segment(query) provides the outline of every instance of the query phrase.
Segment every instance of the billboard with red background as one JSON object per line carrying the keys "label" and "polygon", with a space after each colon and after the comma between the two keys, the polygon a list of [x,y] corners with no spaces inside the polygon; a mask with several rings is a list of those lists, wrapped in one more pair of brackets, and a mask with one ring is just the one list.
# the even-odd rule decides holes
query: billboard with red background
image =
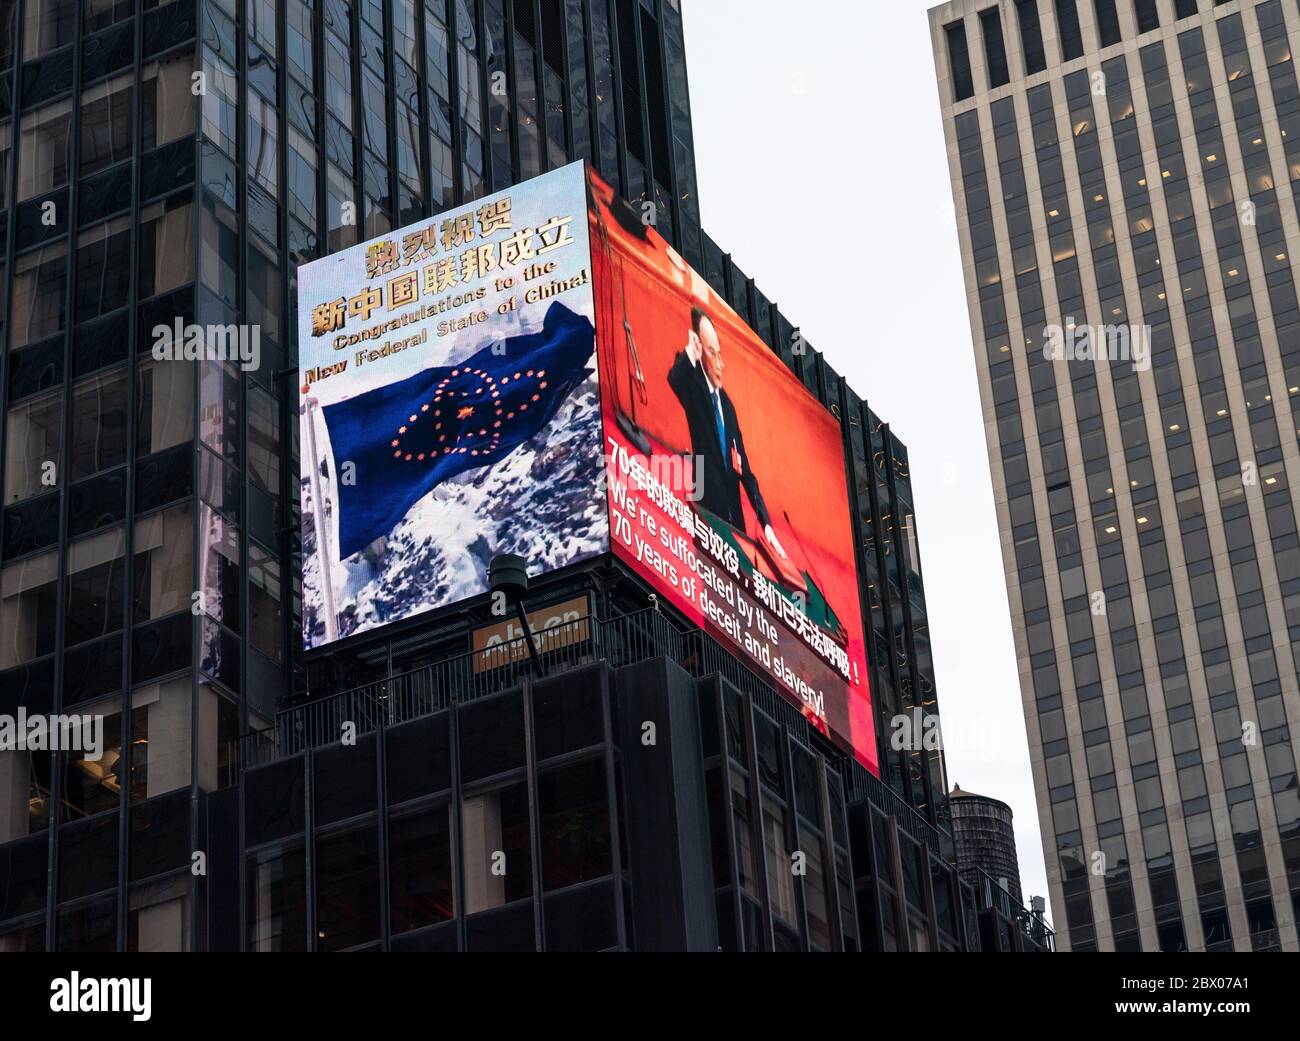
{"label": "billboard with red background", "polygon": [[734,647],[796,704],[810,721],[878,774],[851,515],[840,425],[747,325],[636,211],[588,169],[590,230],[612,550],[689,617]]}

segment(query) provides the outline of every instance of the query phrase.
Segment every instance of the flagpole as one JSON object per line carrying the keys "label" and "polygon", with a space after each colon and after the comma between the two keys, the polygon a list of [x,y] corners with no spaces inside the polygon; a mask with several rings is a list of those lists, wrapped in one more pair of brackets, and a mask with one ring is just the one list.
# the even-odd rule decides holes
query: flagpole
{"label": "flagpole", "polygon": [[318,400],[311,396],[305,398],[305,404],[309,465],[309,479],[313,503],[313,511],[316,534],[317,553],[321,563],[321,584],[324,600],[326,640],[331,643],[338,638],[338,627],[332,587],[332,569],[329,533],[321,491],[320,468],[316,438],[315,413],[319,411]]}

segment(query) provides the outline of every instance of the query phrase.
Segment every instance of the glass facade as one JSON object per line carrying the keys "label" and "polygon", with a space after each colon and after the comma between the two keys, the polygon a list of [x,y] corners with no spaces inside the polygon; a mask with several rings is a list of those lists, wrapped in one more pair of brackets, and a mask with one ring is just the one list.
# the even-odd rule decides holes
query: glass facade
{"label": "glass facade", "polygon": [[[1293,727],[1300,723],[1293,599],[1296,594],[1296,358],[1300,328],[1293,259],[1297,244],[1296,77],[1290,43],[1300,32],[1295,1],[1039,3],[960,5],[931,21],[952,165],[981,388],[1055,919],[1069,950],[1295,950],[1300,888],[1300,807]],[[1009,80],[968,83],[948,74],[952,27],[998,16],[1023,30]],[[1026,27],[1054,24],[1061,51],[1047,56]],[[1055,346],[1085,330],[1097,350],[1063,355]]]}
{"label": "glass facade", "polygon": [[[437,741],[437,711],[391,719],[349,696],[349,718],[368,718],[375,788],[331,791],[330,753],[338,720],[294,715],[302,704],[339,705],[337,695],[369,689],[466,652],[477,603],[425,628],[307,661],[300,650],[296,371],[296,266],[380,233],[583,157],[702,271],[843,425],[885,784],[844,775],[842,759],[811,735],[784,738],[777,775],[729,770],[723,803],[740,804],[754,832],[728,855],[710,899],[728,915],[719,942],[831,947],[971,944],[964,910],[1016,920],[1008,905],[961,888],[952,875],[942,753],[892,748],[891,718],[938,713],[906,449],[700,227],[686,69],[678,0],[149,0],[80,6],[62,0],[0,0],[0,712],[66,712],[103,717],[107,754],[0,752],[0,949],[323,949],[450,943],[477,946],[630,946],[616,778],[591,764],[610,761],[612,731],[592,735],[584,748],[543,763],[542,727],[531,715],[520,734],[527,760],[506,762],[506,748],[483,748],[480,764],[458,730],[446,750],[448,775],[419,781],[415,757],[390,774],[404,734]],[[807,762],[840,778],[839,799],[864,805],[868,788],[889,836],[905,821],[904,860],[880,861],[889,912],[848,912],[859,850],[874,849],[831,811],[800,801]],[[254,362],[178,360],[160,350],[170,331],[221,327],[256,331]],[[813,849],[803,882],[773,867],[786,854]],[[271,741],[285,726],[315,718],[321,733]],[[493,873],[493,856],[524,863],[529,872]],[[213,867],[206,875],[189,870],[197,852]],[[619,610],[644,607],[646,589]]]}

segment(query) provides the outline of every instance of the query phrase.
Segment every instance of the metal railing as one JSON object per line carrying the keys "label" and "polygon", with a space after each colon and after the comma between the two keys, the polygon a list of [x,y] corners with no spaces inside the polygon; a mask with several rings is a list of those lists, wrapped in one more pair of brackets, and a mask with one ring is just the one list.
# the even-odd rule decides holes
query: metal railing
{"label": "metal railing", "polygon": [[1015,922],[1025,936],[1033,943],[1050,951],[1055,951],[1055,932],[1042,917],[1023,905],[1005,886],[982,868],[974,865],[973,869],[976,873],[976,906],[979,911],[994,909],[1010,920]]}
{"label": "metal railing", "polygon": [[[274,726],[242,735],[232,741],[227,783],[234,783],[236,772],[339,741],[348,725],[355,737],[441,711],[454,703],[464,703],[518,686],[534,669],[524,636],[365,684],[277,712]],[[682,634],[658,611],[652,608],[606,620],[583,618],[534,633],[534,646],[543,669],[549,673],[562,673],[604,659],[614,668],[662,655],[680,660]]]}

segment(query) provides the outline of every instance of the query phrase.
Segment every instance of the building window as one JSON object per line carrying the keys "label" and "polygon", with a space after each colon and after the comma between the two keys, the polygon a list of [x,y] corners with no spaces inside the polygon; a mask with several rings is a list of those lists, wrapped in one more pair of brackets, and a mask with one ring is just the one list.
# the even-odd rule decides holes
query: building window
{"label": "building window", "polygon": [[105,898],[71,909],[61,908],[58,913],[56,939],[57,949],[61,952],[94,953],[108,953],[116,950],[116,897],[111,895]]}
{"label": "building window", "polygon": [[12,350],[57,334],[65,328],[66,308],[66,241],[61,241],[20,255],[14,262],[10,344]]}
{"label": "building window", "polygon": [[396,816],[390,821],[388,831],[389,853],[390,918],[391,934],[396,935],[452,919],[455,911],[452,874],[451,805],[445,804],[433,808]]}
{"label": "building window", "polygon": [[313,80],[313,11],[311,6],[301,0],[289,0],[286,12],[286,47],[289,67],[302,84],[311,84]]}
{"label": "building window", "polygon": [[193,509],[186,503],[136,520],[133,537],[133,621],[137,624],[190,608],[192,601],[193,579]]}
{"label": "building window", "polygon": [[363,68],[361,84],[363,125],[363,143],[375,156],[388,156],[387,129],[386,92],[384,83],[367,68]]}
{"label": "building window", "polygon": [[68,159],[71,100],[65,99],[22,116],[20,131],[19,164],[17,201],[22,202],[68,184]]}
{"label": "building window", "polygon": [[987,67],[989,87],[993,88],[1007,84],[1009,80],[1009,72],[1000,16],[999,9],[995,7],[979,13]]}
{"label": "building window", "polygon": [[8,669],[53,652],[56,628],[57,596],[57,553],[51,552],[7,565],[0,572],[0,669]]}
{"label": "building window", "polygon": [[317,201],[317,170],[316,145],[291,124],[288,127],[287,175],[288,185],[288,204],[291,213],[308,226],[314,227],[316,221]]}
{"label": "building window", "polygon": [[192,440],[194,415],[194,373],[190,362],[150,360],[142,364],[138,372],[136,412],[136,456],[145,456]]}
{"label": "building window", "polygon": [[1135,0],[1135,14],[1139,34],[1151,31],[1159,27],[1159,14],[1157,0]]}
{"label": "building window", "polygon": [[77,241],[77,252],[74,309],[75,320],[79,323],[113,311],[126,305],[129,295],[131,244],[131,223],[129,217],[122,217],[97,226],[80,234]]}
{"label": "building window", "polygon": [[276,0],[247,0],[247,12],[246,31],[248,36],[255,41],[262,50],[274,57],[276,53]]}
{"label": "building window", "polygon": [[960,22],[955,22],[945,27],[945,32],[947,39],[954,101],[961,101],[974,96],[974,88],[969,53],[964,24]]}
{"label": "building window", "polygon": [[[9,207],[10,171],[10,162],[13,144],[12,137],[12,129],[13,125],[12,120],[6,119],[0,122],[0,209]],[[0,28],[0,34],[4,29]],[[0,61],[0,67],[4,62]]]}
{"label": "building window", "polygon": [[129,157],[132,151],[131,137],[132,133],[133,81],[129,74],[88,87],[82,92],[79,167],[79,176],[83,177]]}
{"label": "building window", "polygon": [[200,548],[201,604],[207,615],[221,622],[233,632],[240,633],[240,606],[241,602],[240,533],[238,526],[225,518],[207,505],[202,504],[200,516]]}
{"label": "building window", "polygon": [[278,194],[279,181],[278,156],[279,117],[275,106],[251,89],[247,93],[249,116],[249,139],[247,147],[248,165],[248,174],[251,180],[273,196]]}
{"label": "building window", "polygon": [[247,950],[256,952],[301,951],[306,949],[306,917],[305,853],[302,847],[287,849],[273,849],[261,851],[249,857],[247,867],[246,933],[245,940]]}
{"label": "building window", "polygon": [[415,15],[415,5],[413,0],[393,0],[392,9],[393,42],[395,53],[414,70],[418,64],[418,54],[416,36],[418,30]]}
{"label": "building window", "polygon": [[372,822],[325,837],[317,837],[315,870],[316,886],[317,949],[321,951],[343,950],[376,940],[380,935],[379,903],[378,837],[377,825]]}
{"label": "building window", "polygon": [[25,61],[33,59],[73,41],[76,35],[78,16],[78,0],[28,0],[25,6],[25,17],[23,55]]}
{"label": "building window", "polygon": [[792,861],[788,847],[787,832],[787,810],[785,805],[764,792],[761,799],[766,859],[767,879],[773,914],[791,926],[798,920],[794,889],[794,878],[791,868]]}
{"label": "building window", "polygon": [[238,264],[240,248],[236,217],[229,208],[205,195],[202,213],[202,269],[203,283],[232,308],[238,307]]}
{"label": "building window", "polygon": [[114,697],[78,707],[79,715],[103,716],[102,746],[98,760],[73,751],[65,757],[63,803],[65,819],[72,820],[117,808],[122,784],[129,783],[133,802],[144,798],[148,771],[148,728],[149,710],[145,705],[133,706],[131,717],[131,762],[129,779],[125,776],[122,698]]}
{"label": "building window", "polygon": [[203,68],[205,87],[202,95],[203,133],[230,156],[236,155],[239,106],[237,76],[233,70],[213,54],[204,51]]}
{"label": "building window", "polygon": [[283,661],[282,610],[283,594],[279,562],[272,554],[250,539],[248,546],[250,617],[250,637],[253,646],[278,664]]}
{"label": "building window", "polygon": [[116,528],[80,539],[69,544],[67,562],[66,643],[70,646],[120,631],[123,623],[123,603],[125,562],[123,556],[124,529]]}
{"label": "building window", "polygon": [[1094,0],[1094,7],[1096,15],[1100,44],[1101,48],[1108,47],[1121,41],[1121,28],[1114,0]]}
{"label": "building window", "polygon": [[327,33],[325,46],[326,86],[325,98],[327,110],[351,132],[353,126],[353,110],[351,69],[349,57],[344,44],[331,33]]}
{"label": "building window", "polygon": [[279,406],[277,400],[260,388],[249,385],[247,394],[249,474],[255,485],[277,499],[280,492],[280,440]]}
{"label": "building window", "polygon": [[126,462],[127,453],[127,374],[123,367],[110,372],[97,374],[74,386],[72,401],[69,477],[73,482]]}
{"label": "building window", "polygon": [[598,757],[542,773],[538,779],[538,796],[543,890],[550,891],[603,877],[612,872],[609,807],[606,789],[603,758]]}
{"label": "building window", "polygon": [[1025,65],[1025,75],[1031,75],[1046,69],[1046,59],[1038,7],[1038,0],[1017,0],[1016,6]]}
{"label": "building window", "polygon": [[141,207],[138,254],[139,272],[138,296],[142,300],[165,293],[193,281],[195,256],[192,202],[180,196]]}
{"label": "building window", "polygon": [[193,92],[194,55],[192,51],[182,51],[145,66],[142,71],[141,88],[141,127],[142,149],[147,151],[193,133],[195,129],[195,96]]}
{"label": "building window", "polygon": [[134,12],[134,0],[86,0],[84,10],[83,33],[88,35],[130,18]]}
{"label": "building window", "polygon": [[61,484],[59,439],[62,416],[62,391],[56,390],[9,406],[6,434],[5,469],[5,504],[11,504],[51,490]]}
{"label": "building window", "polygon": [[126,951],[147,953],[184,952],[189,950],[190,918],[187,877],[181,876],[148,885],[132,887],[129,896]]}
{"label": "building window", "polygon": [[527,786],[522,782],[463,799],[462,826],[465,914],[471,914],[529,897],[532,893],[532,877]]}
{"label": "building window", "polygon": [[1083,55],[1083,41],[1075,0],[1054,0],[1062,57],[1062,61],[1069,61]]}

